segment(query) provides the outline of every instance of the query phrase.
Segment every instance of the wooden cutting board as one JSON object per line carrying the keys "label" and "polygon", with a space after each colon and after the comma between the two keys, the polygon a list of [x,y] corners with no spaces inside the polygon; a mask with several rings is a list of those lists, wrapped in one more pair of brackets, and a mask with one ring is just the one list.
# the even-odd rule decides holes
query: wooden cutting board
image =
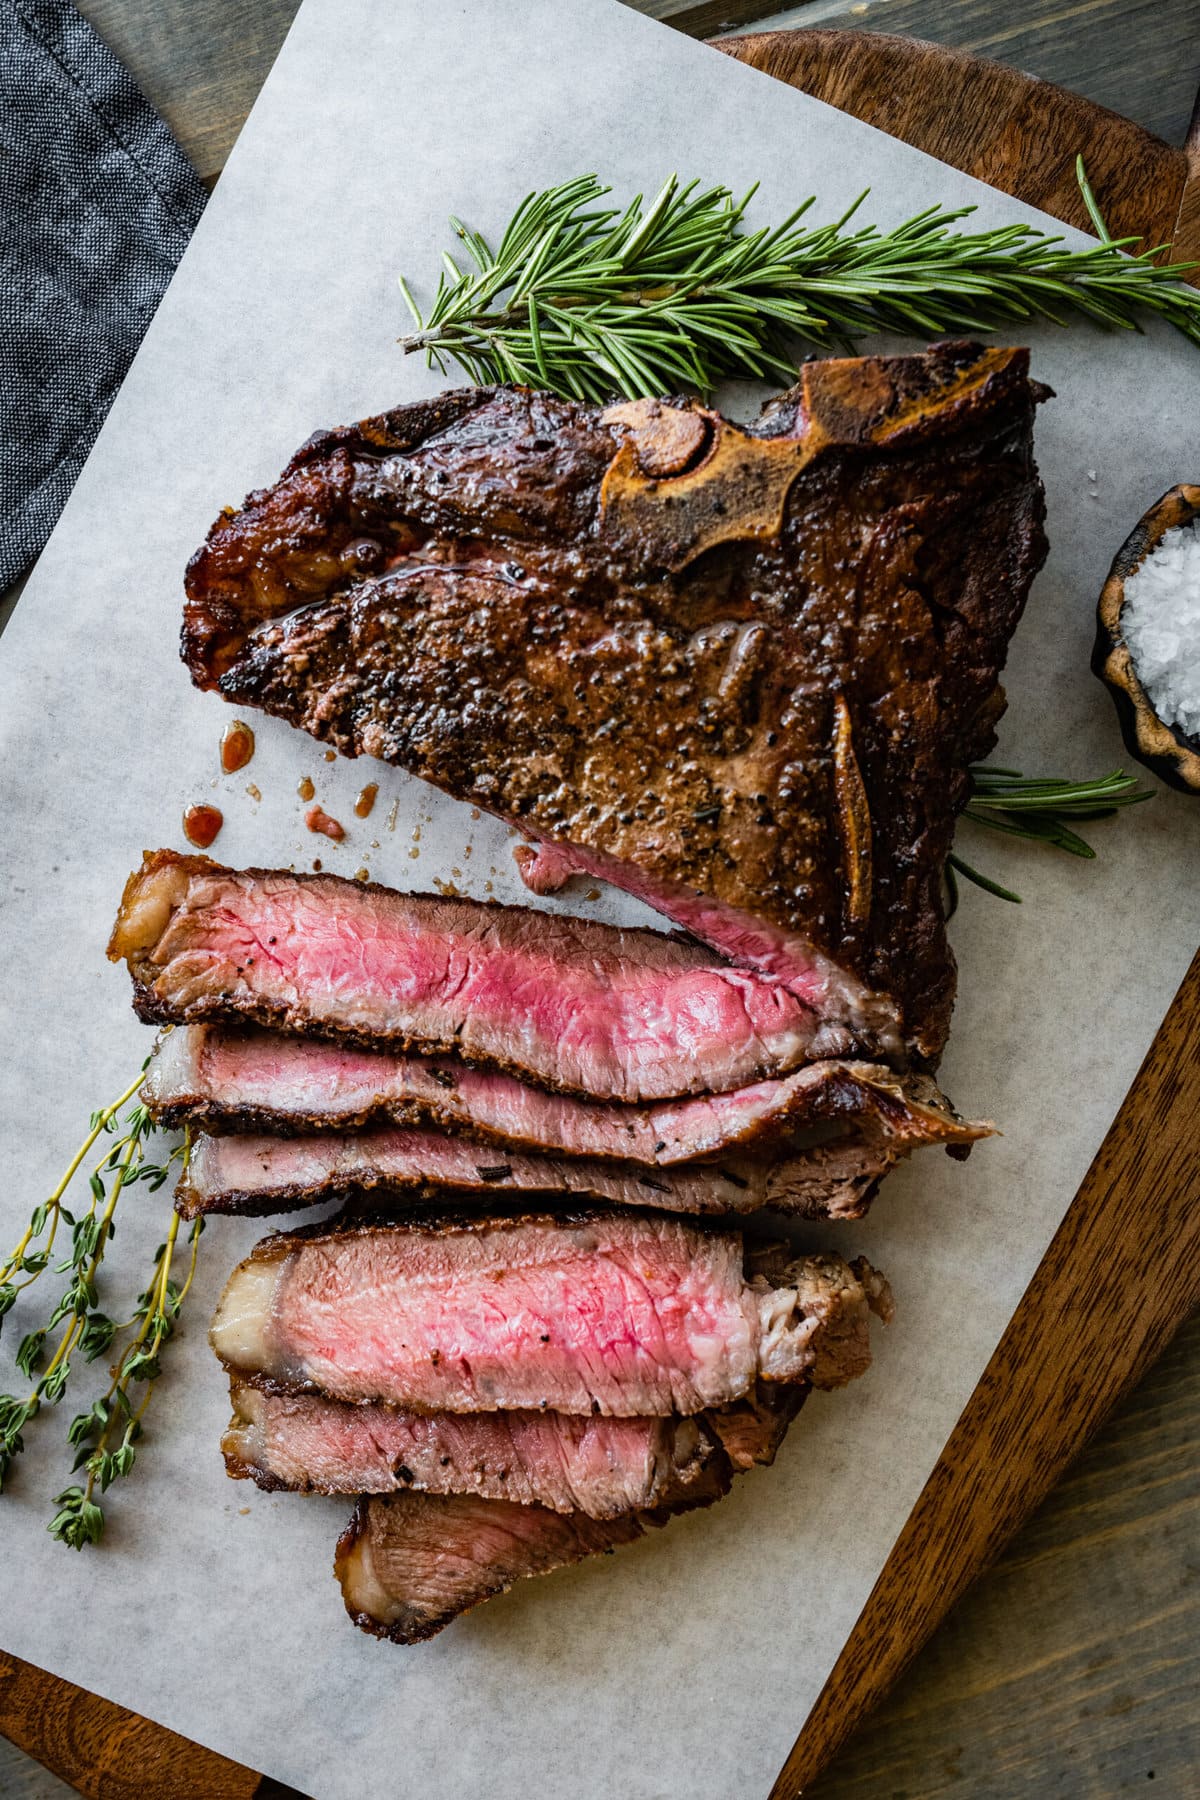
{"label": "wooden cutting board", "polygon": [[[1200,1301],[1200,1110],[1200,960],[1198,954],[1089,1173],[914,1509],[772,1793],[771,1800],[795,1800],[917,1651],[976,1574],[994,1558],[1124,1392],[1162,1350],[1177,1325]],[[1200,109],[1185,151],[1170,147],[1133,123],[1049,84],[945,48],[881,34],[811,30],[760,34],[721,42],[721,49],[1077,226],[1089,224],[1074,181],[1074,157],[1081,152],[1113,233],[1174,242],[1180,256],[1200,258]],[[277,1800],[293,1791],[15,1658],[0,1654],[0,1731],[95,1800]]]}

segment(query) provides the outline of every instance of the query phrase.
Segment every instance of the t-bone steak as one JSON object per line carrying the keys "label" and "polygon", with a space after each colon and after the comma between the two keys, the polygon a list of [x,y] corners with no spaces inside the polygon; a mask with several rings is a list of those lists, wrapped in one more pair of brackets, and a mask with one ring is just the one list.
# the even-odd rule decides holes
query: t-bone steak
{"label": "t-bone steak", "polygon": [[1028,351],[948,342],[919,355],[816,361],[746,429],[695,402],[643,400],[596,409],[523,388],[463,388],[310,438],[276,484],[221,514],[187,570],[182,652],[196,683],[294,722],[345,754],[382,757],[520,826],[530,841],[526,878],[543,892],[577,868],[622,884],[740,965],[774,975],[866,1056],[937,1058],[945,1039],[955,987],[939,885],[971,764],[989,750],[1004,699],[997,678],[1044,550],[1042,490],[1031,455],[1034,408],[1047,391],[1028,378]]}

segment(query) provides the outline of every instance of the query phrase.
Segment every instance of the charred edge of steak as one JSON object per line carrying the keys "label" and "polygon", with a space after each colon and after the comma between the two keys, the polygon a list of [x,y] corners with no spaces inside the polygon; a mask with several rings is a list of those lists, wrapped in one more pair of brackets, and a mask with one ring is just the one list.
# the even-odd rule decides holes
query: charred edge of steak
{"label": "charred edge of steak", "polygon": [[[363,1218],[385,1223],[397,1204],[406,1208],[443,1203],[447,1195],[458,1196],[464,1206],[473,1202],[493,1216],[497,1202],[511,1192],[514,1206],[540,1194],[550,1199],[564,1191],[547,1178],[544,1188],[528,1181],[508,1185],[511,1169],[498,1165],[482,1172],[477,1186],[445,1176],[331,1171],[316,1188],[304,1183],[281,1183],[266,1191],[233,1187],[211,1197],[203,1196],[182,1176],[175,1190],[175,1211],[184,1222],[212,1215],[265,1217],[335,1202],[343,1203],[342,1219]],[[604,1164],[615,1183],[624,1173],[638,1193],[627,1200],[606,1192],[584,1172],[563,1203],[569,1208],[590,1202],[662,1211],[670,1217],[719,1221],[746,1216],[723,1203],[715,1193],[711,1207],[700,1213],[662,1204],[662,1196],[672,1191],[666,1180],[640,1165]],[[568,1215],[557,1211],[550,1216],[562,1224]],[[688,1170],[670,1170],[667,1177],[685,1175]],[[825,1217],[819,1209],[800,1216]],[[866,1186],[857,1185],[856,1197],[867,1193]],[[844,1211],[837,1216],[858,1216]],[[876,1188],[882,1176],[873,1177]],[[771,1204],[764,1196],[762,1207]]]}
{"label": "charred edge of steak", "polygon": [[[313,1396],[318,1417],[299,1419],[300,1435],[327,1422],[337,1432],[362,1416],[377,1464],[367,1480],[361,1466],[331,1479],[281,1472],[271,1461],[274,1435],[296,1418],[288,1409],[306,1404],[295,1396],[275,1394],[260,1381],[230,1381],[232,1416],[220,1443],[228,1477],[252,1481],[264,1492],[285,1491],[326,1496],[399,1493],[462,1494],[544,1506],[563,1515],[576,1510],[595,1520],[658,1507],[674,1508],[695,1494],[716,1497],[728,1490],[733,1475],[755,1463],[770,1464],[808,1390],[799,1384],[781,1399],[763,1396],[685,1420],[651,1418],[628,1422],[644,1428],[645,1436],[629,1446],[636,1458],[649,1457],[647,1466],[628,1469],[621,1461],[622,1446],[610,1447],[604,1469],[590,1467],[595,1449],[571,1439],[579,1416],[565,1418],[562,1444],[552,1448],[548,1472],[539,1466],[546,1446],[541,1432],[556,1419],[553,1413],[449,1417],[450,1437],[403,1450],[403,1462],[375,1440],[382,1414],[393,1414],[402,1423],[439,1416],[414,1414],[407,1408]],[[284,1419],[275,1421],[248,1401],[247,1389],[285,1403]],[[476,1424],[483,1429],[473,1447],[469,1441],[470,1428]],[[638,1499],[629,1497],[635,1483],[645,1482]],[[532,1442],[522,1428],[530,1423],[536,1431]]]}
{"label": "charred edge of steak", "polygon": [[[521,1544],[505,1567],[474,1565],[475,1581],[437,1607],[423,1606],[415,1593],[406,1600],[386,1588],[371,1565],[372,1520],[380,1521],[385,1536],[389,1506],[437,1504],[439,1498],[405,1494],[384,1497],[373,1514],[370,1497],[362,1496],[337,1546],[334,1565],[348,1613],[360,1628],[381,1639],[409,1644],[429,1639],[458,1616],[512,1588],[518,1581],[550,1573],[637,1540],[649,1529],[662,1528],[681,1513],[712,1504],[729,1490],[733,1476],[757,1465],[770,1465],[808,1391],[807,1386],[781,1393],[765,1387],[744,1402],[704,1415],[705,1424],[721,1445],[721,1452],[691,1480],[682,1483],[657,1505],[601,1521],[586,1520],[580,1515],[548,1515],[544,1508],[525,1509],[520,1521],[537,1529],[542,1515],[554,1543],[532,1554]],[[362,1603],[373,1597],[376,1611]]]}
{"label": "charred edge of steak", "polygon": [[[649,576],[645,613],[686,631],[700,600],[722,603],[722,582],[749,560],[781,551],[754,619],[776,629],[801,560],[784,527],[763,543],[753,481],[720,508],[687,462],[672,466],[678,486],[636,468],[637,430],[527,390],[496,389],[430,414],[403,409],[319,440],[289,477],[219,526],[188,572],[188,616],[201,635],[223,607],[243,634],[218,682],[225,692],[289,717],[348,753],[377,753],[520,824],[532,837],[583,846],[657,882],[678,880],[693,893],[807,937],[873,988],[900,1000],[916,1054],[935,1060],[945,1036],[954,984],[936,888],[968,762],[982,750],[999,710],[995,681],[1031,577],[1044,553],[1041,497],[1029,444],[1033,409],[1046,392],[1028,378],[1028,351],[949,342],[918,356],[816,362],[748,433],[707,413],[710,435],[774,448],[759,463],[797,472],[808,492],[792,495],[799,536],[862,477],[883,477],[863,500],[863,526],[879,526],[874,658],[857,657],[853,642],[831,649],[819,686],[829,700],[844,689],[865,796],[876,823],[872,915],[847,922],[837,876],[838,807],[821,772],[829,750],[828,707],[816,703],[777,749],[804,766],[794,801],[765,765],[760,785],[778,801],[754,815],[724,765],[741,740],[698,760],[704,778],[679,803],[706,832],[669,843],[654,819],[644,831],[609,807],[595,829],[535,772],[557,758],[566,765],[600,719],[564,700],[563,725],[555,739],[557,660],[539,689],[527,680],[521,611],[558,652],[551,615],[563,612],[562,546],[583,539],[594,549],[580,612],[583,637],[616,594],[624,603],[656,567],[679,575],[680,526],[693,501],[709,527],[720,514],[707,565],[675,586]],[[453,620],[454,585],[488,581],[488,557],[520,541],[532,570],[519,598],[487,602],[496,614],[466,643]],[[383,517],[381,556],[373,573],[336,554],[356,506]],[[290,559],[313,574],[314,612],[293,634],[260,632],[246,651],[247,628],[295,609]],[[919,670],[887,655],[887,622],[901,594],[914,596],[909,628],[929,650]],[[613,698],[612,752],[646,750],[641,694]],[[383,590],[389,623],[366,663],[348,622]],[[451,732],[455,678],[473,655],[481,716]],[[617,463],[625,474],[625,500],[645,501],[632,540],[602,503]],[[739,679],[704,727],[738,736],[747,682]],[[781,645],[780,693],[811,669],[811,653],[789,640]],[[680,745],[711,671],[698,666],[681,686]],[[441,550],[469,539],[483,574],[423,555],[428,542]],[[403,584],[438,587],[446,615],[418,595],[411,618],[398,603]],[[381,499],[370,471],[389,453],[401,479]],[[879,698],[902,688],[905,714],[894,728],[881,723]],[[392,629],[420,672],[386,662]],[[652,680],[657,655],[649,649],[629,663]],[[203,685],[217,673],[199,650],[193,673]],[[829,611],[842,604],[844,582],[828,581]],[[567,772],[577,800],[600,801]],[[298,642],[315,658],[297,673]],[[897,747],[918,746],[915,771]],[[533,694],[527,711],[512,703],[518,691]]]}
{"label": "charred edge of steak", "polygon": [[[802,1148],[779,1146],[775,1159],[734,1155],[661,1166],[612,1158],[573,1157],[554,1152],[500,1150],[492,1143],[458,1135],[453,1140],[463,1166],[438,1154],[443,1138],[422,1127],[412,1133],[416,1148],[405,1149],[405,1128],[386,1128],[377,1151],[373,1137],[327,1133],[306,1141],[324,1153],[304,1170],[285,1175],[269,1161],[278,1152],[285,1163],[290,1149],[275,1137],[193,1136],[193,1156],[175,1188],[175,1209],[184,1220],[211,1213],[262,1216],[343,1201],[347,1212],[377,1218],[399,1206],[422,1207],[452,1198],[458,1206],[493,1210],[497,1202],[510,1205],[543,1204],[555,1213],[582,1205],[648,1209],[683,1217],[742,1219],[763,1209],[809,1218],[859,1216],[873,1197],[883,1176],[910,1147],[870,1133],[846,1134]],[[227,1150],[248,1144],[255,1169],[220,1167]],[[364,1155],[342,1164],[345,1145],[362,1145]]]}
{"label": "charred edge of steak", "polygon": [[[324,886],[355,895],[376,895],[437,910],[447,907],[447,896],[422,890],[399,890],[378,881],[349,878],[327,871],[280,869],[253,865],[237,868],[200,853],[187,853],[161,848],[143,851],[143,864],[129,874],[106,952],[110,961],[126,960],[136,975],[139,947],[145,950],[148,932],[151,943],[159,941],[169,908],[161,909],[161,917],[143,928],[137,912],[127,912],[127,902],[138,897],[146,872],[172,869],[185,879],[228,876],[254,883],[284,878],[299,885]],[[642,926],[615,926],[578,916],[570,921],[598,939],[611,935],[636,948],[640,942],[656,952],[668,944],[696,952],[697,963],[724,967],[724,959],[690,934],[666,924],[661,929]],[[451,904],[465,910],[542,920],[549,916],[535,908],[517,905],[488,897],[456,896]]]}
{"label": "charred edge of steak", "polygon": [[[425,1057],[455,1055],[464,1063],[581,1099],[621,1098],[591,1091],[584,1080],[566,1081],[539,1056],[535,1069],[514,1060],[494,1043],[482,1050],[463,1041],[461,1019],[452,1037],[422,1037],[408,1028],[357,1027],[340,1020],[323,1019],[260,993],[201,993],[184,1002],[157,991],[163,967],[150,958],[176,912],[186,903],[192,878],[228,879],[240,885],[277,881],[324,886],[334,900],[341,894],[360,904],[364,895],[377,895],[392,904],[487,915],[545,931],[547,914],[494,902],[405,893],[376,883],[360,883],[326,873],[230,868],[207,857],[162,850],[144,852],[142,867],[129,875],[106,951],[110,961],[126,961],[132,981],[134,1011],[143,1022],[160,1026],[199,1023],[256,1026],[369,1051],[382,1049]],[[672,959],[681,955],[688,971],[726,979],[732,971],[723,957],[681,933],[611,926],[572,915],[554,921],[579,940],[573,946],[575,960],[585,956],[591,943],[662,972],[668,981],[681,972]],[[775,1076],[804,1062],[803,1047],[797,1042],[782,1056],[761,1046],[755,1059],[739,1065],[735,1086]],[[670,1081],[649,1099],[679,1098],[689,1090]],[[797,1023],[817,1018],[805,1001],[795,999]],[[698,1079],[694,1091],[705,1091]]]}
{"label": "charred edge of steak", "polygon": [[[591,1556],[607,1553],[644,1536],[647,1528],[668,1522],[649,1513],[625,1515],[612,1520],[594,1521],[577,1516],[584,1529],[577,1532],[575,1546],[543,1569],[492,1570],[491,1579],[481,1578],[468,1599],[430,1615],[411,1605],[390,1623],[355,1604],[350,1586],[354,1579],[354,1558],[361,1557],[369,1546],[371,1497],[361,1497],[335,1548],[334,1573],[342,1589],[347,1612],[355,1625],[366,1633],[382,1640],[409,1646],[429,1640],[460,1616],[512,1589],[522,1579],[587,1560]],[[691,1501],[678,1510],[688,1510],[709,1501]]]}
{"label": "charred edge of steak", "polygon": [[[276,1232],[261,1240],[250,1251],[245,1261],[270,1261],[288,1253],[294,1245],[324,1240],[337,1241],[352,1235],[418,1232],[422,1235],[461,1234],[477,1237],[494,1229],[507,1230],[516,1227],[568,1229],[601,1226],[624,1218],[624,1211],[585,1202],[558,1210],[532,1207],[518,1199],[508,1202],[501,1196],[493,1196],[483,1211],[441,1191],[435,1208],[424,1208],[414,1202],[397,1202],[384,1214],[360,1214],[347,1209],[330,1219],[307,1223],[285,1232]],[[742,1236],[741,1226],[700,1214],[655,1215],[701,1235]]]}
{"label": "charred edge of steak", "polygon": [[[457,1040],[423,1038],[404,1032],[363,1031],[306,1016],[298,1022],[287,1008],[258,999],[230,1004],[217,996],[203,996],[183,1005],[161,999],[144,979],[135,973],[132,978],[134,1014],[145,1024],[159,1026],[205,1023],[235,1026],[248,1024],[362,1050],[385,1050],[422,1057],[454,1056],[469,1067],[500,1073],[543,1090],[586,1101],[606,1100],[582,1086],[561,1081],[540,1070],[534,1077],[527,1066],[496,1053],[474,1053]],[[780,1076],[779,1065],[766,1056],[741,1072],[739,1086]],[[613,1097],[611,1104],[655,1104],[659,1101],[625,1102]],[[669,1097],[689,1098],[686,1093]]]}
{"label": "charred edge of steak", "polygon": [[718,1438],[735,1476],[755,1466],[773,1465],[787,1432],[812,1390],[811,1383],[784,1384],[760,1382],[756,1394],[722,1408],[712,1410],[704,1416],[707,1427]]}
{"label": "charred edge of steak", "polygon": [[[360,1214],[347,1210],[330,1219],[307,1223],[285,1232],[276,1232],[257,1242],[244,1262],[275,1261],[296,1246],[324,1241],[337,1242],[350,1236],[416,1232],[423,1236],[463,1234],[472,1237],[517,1227],[565,1229],[599,1227],[638,1216],[611,1207],[583,1204],[558,1210],[532,1209],[518,1201],[491,1200],[485,1211],[474,1209],[442,1193],[434,1211],[412,1203],[395,1205],[385,1214]],[[745,1235],[740,1224],[703,1215],[673,1214],[653,1216],[700,1236],[735,1237],[743,1242],[746,1277],[761,1275],[780,1286],[795,1285],[788,1278],[796,1269],[810,1265],[841,1287],[851,1272],[875,1299],[871,1307],[885,1323],[891,1318],[890,1287],[862,1256],[849,1263],[837,1253],[813,1253],[797,1256],[788,1244],[778,1239],[754,1239]]]}
{"label": "charred edge of steak", "polygon": [[[156,1124],[166,1130],[179,1130],[188,1125],[212,1136],[272,1134],[290,1136],[357,1133],[383,1124],[398,1128],[431,1129],[493,1149],[499,1146],[532,1153],[566,1156],[575,1154],[557,1147],[547,1148],[534,1139],[517,1138],[435,1109],[423,1100],[389,1101],[384,1107],[373,1103],[332,1115],[319,1112],[284,1111],[267,1106],[217,1100],[207,1095],[181,1093],[168,1102],[146,1101],[143,1090],[142,1098]],[[604,1153],[587,1151],[588,1156]]]}
{"label": "charred edge of steak", "polygon": [[[317,1494],[327,1497],[336,1493],[336,1489],[307,1482],[301,1485],[290,1482],[255,1464],[246,1461],[233,1450],[223,1447],[222,1454],[227,1476],[233,1480],[251,1480],[263,1493],[288,1492],[308,1495]],[[272,1391],[264,1383],[254,1383],[265,1392]]]}
{"label": "charred edge of steak", "polygon": [[[256,996],[231,1003],[219,995],[203,995],[183,1005],[159,996],[142,974],[133,973],[133,1012],[145,1024],[160,1026],[208,1023],[231,1026],[252,1025],[292,1035],[299,1035],[359,1050],[386,1050],[423,1057],[453,1055],[474,1068],[498,1069],[516,1079],[530,1081],[529,1071],[517,1063],[498,1058],[473,1056],[456,1040],[422,1038],[407,1032],[362,1031],[330,1021],[305,1017],[298,1021],[288,1007]],[[556,1087],[539,1080],[549,1091],[588,1096],[580,1090]]]}
{"label": "charred edge of steak", "polygon": [[[662,1102],[584,1101],[580,1119],[597,1134],[593,1141],[567,1143],[548,1132],[505,1128],[475,1114],[470,1101],[460,1111],[441,1104],[438,1094],[374,1091],[353,1108],[303,1110],[220,1097],[202,1089],[181,1087],[165,1100],[154,1085],[158,1048],[139,1096],[158,1125],[172,1130],[190,1123],[213,1136],[244,1133],[294,1136],[354,1132],[381,1127],[428,1129],[481,1145],[501,1146],[525,1154],[668,1169],[717,1164],[745,1153],[795,1154],[810,1147],[799,1136],[821,1125],[867,1141],[892,1138],[903,1149],[938,1143],[957,1146],[965,1157],[976,1139],[995,1134],[991,1121],[965,1119],[930,1076],[911,1074],[900,1077],[881,1064],[817,1062],[772,1080],[782,1091],[800,1076],[806,1085],[775,1110],[764,1109],[721,1140],[710,1139],[694,1153],[681,1148],[667,1157],[645,1157],[620,1141],[620,1131],[636,1123],[653,1130],[663,1114],[671,1115],[671,1140],[684,1138],[675,1115],[706,1102],[709,1096]],[[439,1087],[456,1089],[460,1084],[450,1069],[434,1067],[427,1072]],[[543,1090],[508,1074],[527,1096],[537,1097]],[[310,1034],[280,1034],[285,1042],[303,1044]],[[600,1124],[613,1127],[613,1139],[607,1142],[596,1128]],[[719,1097],[731,1101],[738,1095],[735,1089]],[[669,1145],[655,1142],[656,1153]],[[255,1035],[237,1030],[234,1037]]]}

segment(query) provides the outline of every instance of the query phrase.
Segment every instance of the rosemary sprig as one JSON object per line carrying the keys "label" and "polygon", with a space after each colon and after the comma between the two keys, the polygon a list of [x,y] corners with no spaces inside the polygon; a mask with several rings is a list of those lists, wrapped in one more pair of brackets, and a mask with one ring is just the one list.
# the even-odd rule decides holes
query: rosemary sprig
{"label": "rosemary sprig", "polygon": [[[1107,818],[1119,809],[1153,798],[1152,790],[1138,788],[1136,778],[1117,770],[1096,779],[1074,782],[1058,777],[1025,778],[1020,772],[993,765],[977,765],[970,769],[971,792],[961,816],[998,833],[1043,843],[1083,859],[1095,859],[1096,850],[1067,823]],[[947,916],[951,916],[958,902],[957,874],[1001,899],[1019,904],[1021,896],[997,884],[955,853],[948,858],[946,876],[950,900]]]}
{"label": "rosemary sprig", "polygon": [[[115,1210],[123,1189],[141,1181],[155,1192],[168,1180],[173,1162],[189,1153],[187,1137],[158,1162],[148,1154],[148,1142],[157,1129],[146,1108],[134,1099],[145,1072],[144,1068],[116,1101],[92,1114],[88,1133],[53,1193],[35,1209],[20,1242],[0,1266],[0,1320],[48,1267],[60,1224],[71,1232],[70,1249],[54,1268],[69,1279],[45,1324],[26,1332],[14,1356],[18,1368],[32,1384],[27,1395],[0,1394],[0,1487],[24,1445],[24,1432],[46,1405],[57,1405],[65,1395],[75,1361],[91,1362],[104,1355],[123,1332],[131,1333],[112,1368],[108,1392],[72,1422],[67,1438],[77,1452],[74,1467],[87,1466],[87,1486],[66,1491],[55,1501],[60,1509],[50,1527],[55,1537],[77,1548],[100,1537],[104,1514],[93,1498],[97,1483],[103,1493],[115,1477],[129,1473],[153,1383],[159,1372],[159,1353],[173,1331],[195,1269],[200,1222],[190,1230],[190,1270],[181,1288],[170,1277],[180,1222],[173,1211],[167,1241],[157,1249],[151,1283],[138,1298],[132,1316],[120,1324],[99,1308],[98,1279],[106,1250],[115,1235]],[[99,1139],[112,1138],[88,1175],[86,1209],[77,1216],[64,1205],[68,1188]],[[145,1394],[135,1407],[129,1393],[134,1383],[146,1383]],[[60,1330],[49,1354],[46,1343]]]}
{"label": "rosemary sprig", "polygon": [[837,220],[817,227],[802,223],[816,201],[808,199],[775,228],[743,229],[753,188],[739,201],[724,185],[704,189],[671,176],[647,206],[639,194],[624,211],[601,204],[611,190],[590,174],[525,197],[495,248],[457,217],[450,222],[473,268],[463,268],[448,252],[428,314],[423,314],[403,277],[399,283],[417,328],[399,341],[406,354],[419,351],[444,375],[450,358],[475,382],[517,381],[583,400],[663,395],[686,388],[706,393],[722,378],[794,379],[797,342],[829,349],[882,329],[926,336],[949,332],[981,333],[1045,318],[1063,325],[1076,314],[1105,327],[1137,330],[1144,314],[1157,314],[1200,345],[1200,291],[1182,284],[1197,263],[1160,261],[1166,245],[1137,249],[1139,238],[1110,236],[1078,158],[1077,179],[1100,243],[1080,250],[1062,249],[1062,238],[1020,223],[971,233],[954,228],[975,209],[929,207],[893,230],[852,225],[866,193]]}

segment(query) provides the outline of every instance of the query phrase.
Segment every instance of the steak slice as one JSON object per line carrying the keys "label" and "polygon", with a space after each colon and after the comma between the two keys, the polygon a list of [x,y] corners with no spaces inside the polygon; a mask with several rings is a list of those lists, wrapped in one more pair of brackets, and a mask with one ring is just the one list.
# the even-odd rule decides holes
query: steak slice
{"label": "steak slice", "polygon": [[355,1222],[266,1239],[234,1270],[218,1304],[209,1338],[228,1370],[292,1392],[319,1391],[339,1400],[388,1402],[418,1411],[485,1412],[533,1409],[620,1417],[694,1413],[743,1399],[763,1379],[837,1386],[863,1372],[869,1363],[868,1313],[891,1305],[885,1283],[861,1260],[852,1267],[833,1255],[788,1261],[778,1248],[747,1268],[740,1232],[709,1230],[669,1216],[595,1210],[570,1215],[448,1216],[442,1221]]}
{"label": "steak slice", "polygon": [[[448,1499],[413,1493],[361,1498],[336,1548],[335,1569],[348,1611],[360,1628],[398,1643],[416,1643],[434,1635],[458,1615],[512,1587],[518,1580],[543,1574],[631,1542],[678,1513],[718,1499],[728,1486],[727,1475],[667,1495],[658,1507],[598,1522],[578,1512],[565,1516],[542,1507],[463,1496]],[[772,1460],[787,1423],[769,1407],[757,1412],[748,1407],[743,1416],[737,1469]]]}
{"label": "steak slice", "polygon": [[360,1498],[336,1549],[334,1567],[349,1615],[366,1633],[406,1645],[432,1638],[458,1615],[508,1590],[519,1580],[545,1574],[642,1538],[648,1525],[666,1521],[635,1512],[600,1521],[578,1512],[565,1515],[543,1507],[465,1495],[449,1497],[408,1493]]}
{"label": "steak slice", "polygon": [[695,403],[643,401],[598,410],[522,388],[465,389],[310,438],[275,485],[219,517],[187,570],[182,651],[196,684],[286,718],[346,754],[379,756],[519,825],[540,850],[526,874],[543,891],[576,867],[626,886],[736,962],[776,975],[869,1053],[897,1058],[900,1038],[931,1060],[944,1043],[955,988],[939,886],[970,764],[990,748],[1003,700],[997,677],[1044,549],[1042,492],[1032,458],[1032,415],[1046,391],[1028,378],[1028,351],[955,343],[916,356],[813,361],[748,431]]}
{"label": "steak slice", "polygon": [[738,1402],[704,1415],[706,1425],[720,1441],[733,1473],[741,1473],[753,1466],[772,1464],[789,1427],[807,1396],[808,1389],[802,1386],[760,1383],[757,1391]]}
{"label": "steak slice", "polygon": [[738,1447],[746,1430],[740,1418],[721,1416],[721,1432],[705,1419],[645,1418],[617,1419],[530,1411],[477,1414],[422,1414],[381,1404],[349,1404],[319,1396],[277,1394],[236,1379],[231,1382],[233,1416],[221,1444],[228,1472],[235,1478],[252,1478],[262,1489],[341,1494],[417,1491],[444,1494],[466,1493],[605,1519],[652,1506],[714,1476],[706,1465],[726,1462],[725,1431]]}
{"label": "steak slice", "polygon": [[725,1091],[820,1056],[839,1035],[822,1026],[816,1013],[780,982],[720,965],[706,949],[662,934],[467,900],[411,895],[338,877],[223,868],[207,858],[152,851],[127,882],[107,953],[130,966],[137,1015],[150,1022],[234,1021],[304,1031],[360,1045],[458,1054],[558,1088],[604,1100],[647,1101],[706,1091]]}
{"label": "steak slice", "polygon": [[509,1151],[419,1128],[395,1128],[347,1135],[324,1134],[292,1139],[255,1135],[196,1138],[176,1191],[176,1209],[185,1220],[208,1214],[267,1215],[349,1196],[364,1204],[401,1193],[436,1199],[440,1192],[464,1196],[561,1198],[571,1208],[587,1201],[697,1214],[749,1214],[764,1208],[808,1218],[859,1217],[866,1211],[881,1179],[902,1152],[887,1138],[852,1136],[789,1152],[783,1161],[734,1157],[720,1163],[656,1168],[601,1160]]}
{"label": "steak slice", "polygon": [[609,1158],[663,1168],[740,1151],[798,1147],[816,1126],[847,1124],[905,1150],[924,1143],[967,1144],[991,1131],[989,1125],[961,1121],[929,1077],[898,1076],[877,1064],[828,1061],[809,1064],[787,1076],[723,1093],[637,1107],[586,1101],[533,1087],[499,1071],[475,1069],[454,1058],[431,1059],[370,1051],[278,1033],[196,1025],[170,1031],[157,1044],[140,1097],[158,1122],[174,1127],[187,1123],[216,1130],[252,1127],[278,1132],[343,1130],[376,1123],[436,1127],[508,1148],[592,1159]]}

